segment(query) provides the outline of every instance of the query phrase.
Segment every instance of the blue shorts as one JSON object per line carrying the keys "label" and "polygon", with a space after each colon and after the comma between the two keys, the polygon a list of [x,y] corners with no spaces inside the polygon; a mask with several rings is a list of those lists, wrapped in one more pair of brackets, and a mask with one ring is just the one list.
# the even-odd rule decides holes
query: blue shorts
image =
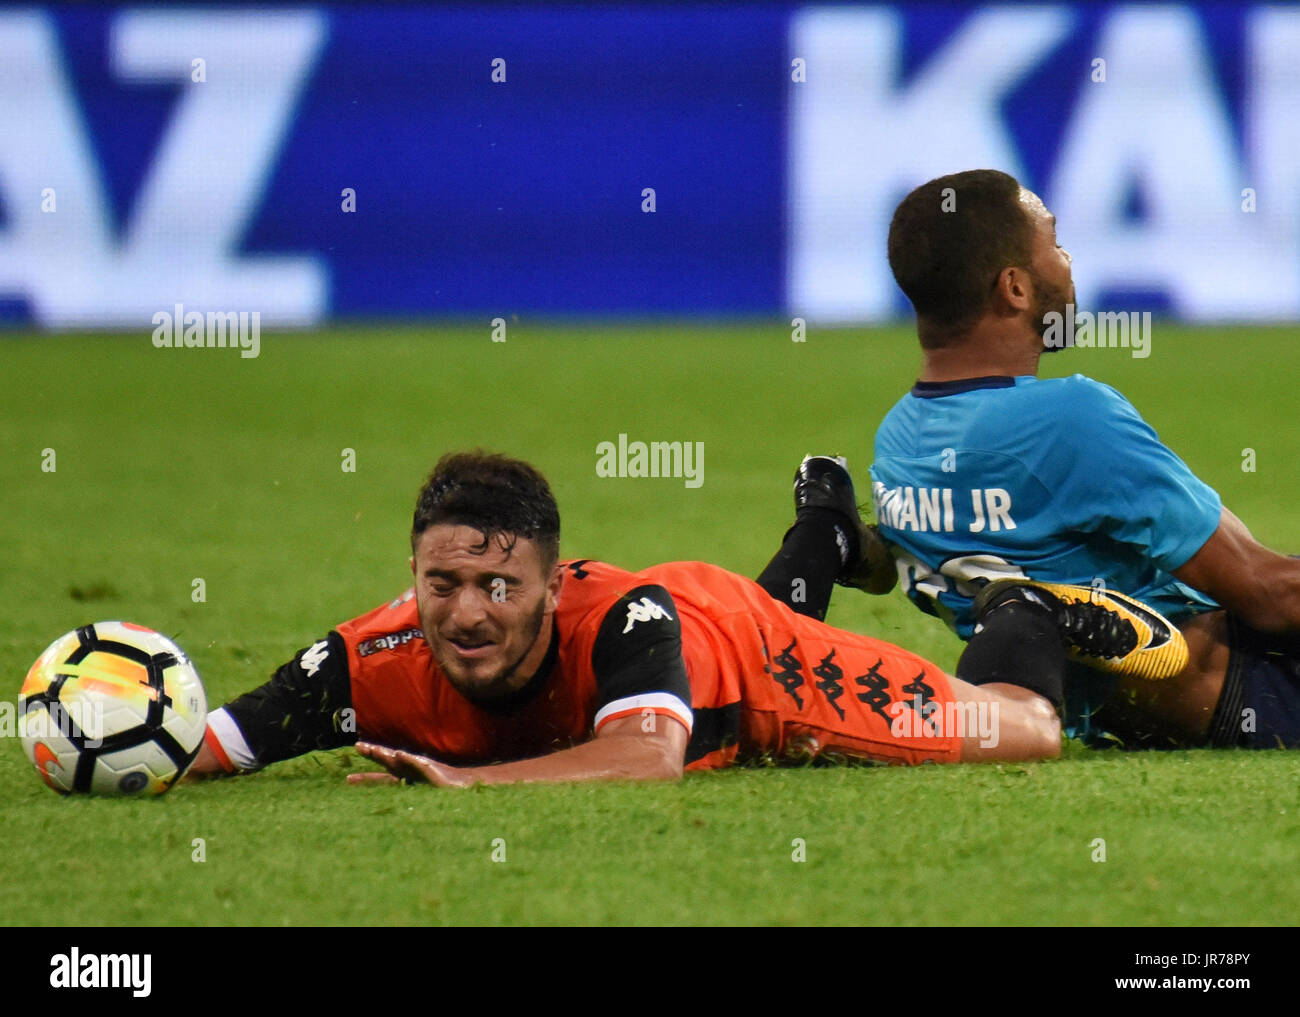
{"label": "blue shorts", "polygon": [[1234,746],[1252,748],[1300,748],[1300,635],[1258,632],[1229,615],[1229,660],[1223,688],[1210,728],[1210,744],[1214,746]]}

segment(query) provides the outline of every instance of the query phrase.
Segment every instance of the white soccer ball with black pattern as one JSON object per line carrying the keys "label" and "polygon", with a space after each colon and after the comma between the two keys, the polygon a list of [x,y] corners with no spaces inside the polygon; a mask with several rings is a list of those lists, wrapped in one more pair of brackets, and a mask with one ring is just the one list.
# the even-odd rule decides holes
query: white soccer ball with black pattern
{"label": "white soccer ball with black pattern", "polygon": [[25,752],[45,783],[57,792],[123,796],[160,795],[182,776],[201,748],[206,725],[207,703],[199,674],[183,651],[170,639],[151,629],[118,620],[83,626],[56,639],[32,666],[21,688],[18,705],[19,731]]}

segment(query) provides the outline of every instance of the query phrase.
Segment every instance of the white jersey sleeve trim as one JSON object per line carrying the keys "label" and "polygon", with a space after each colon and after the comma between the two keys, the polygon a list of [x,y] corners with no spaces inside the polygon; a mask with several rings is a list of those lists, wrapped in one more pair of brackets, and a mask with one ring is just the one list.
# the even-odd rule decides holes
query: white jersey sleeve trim
{"label": "white jersey sleeve trim", "polygon": [[236,723],[223,707],[208,714],[207,725],[220,744],[230,762],[240,771],[258,770],[255,758]]}
{"label": "white jersey sleeve trim", "polygon": [[596,714],[593,729],[598,732],[604,722],[616,716],[634,713],[647,709],[657,713],[665,712],[677,719],[685,726],[689,734],[693,727],[693,711],[678,697],[670,693],[656,692],[626,697],[614,701],[605,706]]}

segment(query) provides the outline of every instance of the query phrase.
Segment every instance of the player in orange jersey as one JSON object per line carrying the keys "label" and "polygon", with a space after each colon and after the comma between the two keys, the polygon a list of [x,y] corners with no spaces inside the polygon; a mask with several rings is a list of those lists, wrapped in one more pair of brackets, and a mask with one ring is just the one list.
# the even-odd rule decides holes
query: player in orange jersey
{"label": "player in orange jersey", "polygon": [[632,573],[591,560],[558,561],[559,512],[545,479],[525,462],[476,452],[445,455],[418,496],[411,535],[414,588],[395,600],[342,625],[279,669],[269,682],[214,711],[194,774],[250,771],[303,752],[352,745],[391,771],[353,774],[352,781],[426,780],[439,785],[604,779],[676,779],[686,770],[710,769],[764,757],[788,760],[824,756],[902,763],[1049,758],[1060,754],[1060,724],[1051,701],[1059,691],[1065,652],[1053,631],[1047,652],[1028,652],[959,678],[890,643],[833,628],[820,621],[834,584],[860,563],[868,535],[853,511],[849,476],[834,459],[807,459],[796,480],[797,523],[758,582],[703,563],[671,563]]}

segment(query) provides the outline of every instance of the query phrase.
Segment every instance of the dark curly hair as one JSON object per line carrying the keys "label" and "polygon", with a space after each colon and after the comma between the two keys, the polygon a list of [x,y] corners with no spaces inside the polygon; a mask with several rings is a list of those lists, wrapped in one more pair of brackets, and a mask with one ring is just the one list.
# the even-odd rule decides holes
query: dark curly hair
{"label": "dark curly hair", "polygon": [[492,541],[509,555],[520,537],[537,542],[548,571],[558,559],[560,524],[558,507],[545,477],[527,462],[477,449],[472,451],[449,453],[441,457],[418,495],[412,523],[411,540],[413,551],[425,529],[438,524],[465,525],[481,531],[484,540],[474,548],[475,553],[486,553]]}
{"label": "dark curly hair", "polygon": [[1028,267],[1032,252],[1034,228],[1020,199],[1021,186],[1015,178],[998,170],[980,169],[935,178],[911,191],[896,208],[888,234],[888,260],[896,281],[917,312],[932,328],[926,331],[927,345],[942,345],[969,329],[987,308],[995,282],[1003,269],[1010,266]]}

